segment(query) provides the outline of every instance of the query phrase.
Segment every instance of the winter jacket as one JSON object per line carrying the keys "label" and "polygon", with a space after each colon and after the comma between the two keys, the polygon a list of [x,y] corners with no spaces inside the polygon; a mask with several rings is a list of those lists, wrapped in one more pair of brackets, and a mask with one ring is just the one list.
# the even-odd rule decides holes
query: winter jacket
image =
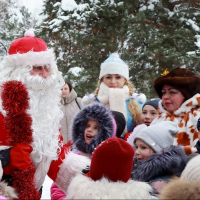
{"label": "winter jacket", "polygon": [[148,182],[155,178],[162,176],[170,176],[175,175],[180,176],[181,173],[185,167],[187,162],[187,157],[182,147],[183,146],[172,146],[160,152],[152,154],[150,157],[145,160],[139,161],[136,160],[138,159],[134,159],[134,163],[131,175],[132,179],[140,181],[143,181]]}
{"label": "winter jacket", "polygon": [[149,182],[153,189],[152,195],[159,196],[159,193],[166,185],[173,176],[180,176],[187,163],[187,157],[182,147],[183,146],[171,146],[161,152],[152,154],[149,158],[145,160],[139,161],[135,158],[133,167],[131,175],[132,179],[139,181],[145,182]]}
{"label": "winter jacket", "polygon": [[180,145],[184,146],[184,151],[185,149],[186,154],[196,153],[197,151],[196,144],[198,140],[198,132],[196,128],[197,121],[200,116],[200,94],[196,94],[191,98],[184,102],[179,109],[175,111],[172,114],[165,110],[163,106],[162,105],[162,101],[159,102],[159,109],[158,107],[159,112],[159,116],[153,120],[154,121],[150,124],[155,124],[160,122],[163,121],[173,121],[178,124],[179,128],[179,133],[175,136],[174,141],[174,145]]}
{"label": "winter jacket", "polygon": [[78,95],[77,94],[73,88],[70,93],[64,98],[62,98],[61,102],[63,106],[62,107],[61,109],[64,115],[64,116],[61,122],[61,133],[63,137],[64,143],[67,143],[71,138],[71,126],[73,118],[77,112],[81,109],[82,105],[81,102],[81,98],[76,96]]}
{"label": "winter jacket", "polygon": [[114,182],[110,181],[104,177],[97,181],[95,181],[88,177],[84,175],[80,174],[75,177],[70,184],[67,193],[66,199],[151,199],[150,193],[152,190],[151,186],[150,186],[146,183],[134,181],[135,180],[130,180],[126,183],[121,181]]}

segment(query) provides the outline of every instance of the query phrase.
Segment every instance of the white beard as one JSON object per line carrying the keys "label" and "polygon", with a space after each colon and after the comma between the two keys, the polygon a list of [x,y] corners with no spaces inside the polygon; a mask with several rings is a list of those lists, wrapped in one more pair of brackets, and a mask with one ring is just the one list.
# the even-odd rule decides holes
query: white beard
{"label": "white beard", "polygon": [[[59,134],[60,122],[63,116],[63,115],[60,109],[61,105],[60,103],[61,95],[61,87],[65,84],[59,71],[54,72],[50,76],[45,79],[37,75],[30,75],[30,70],[33,68],[29,66],[26,67],[18,68],[11,71],[5,75],[5,73],[1,74],[0,77],[1,83],[7,81],[11,80],[15,80],[22,81],[26,85],[29,95],[30,100],[29,103],[30,109],[27,111],[30,115],[32,119],[33,141],[32,145],[33,149],[31,156],[36,169],[35,178],[36,186],[39,190],[42,185],[49,168],[50,164],[52,160],[57,160],[60,149],[59,145]],[[8,72],[7,68],[5,72]]]}

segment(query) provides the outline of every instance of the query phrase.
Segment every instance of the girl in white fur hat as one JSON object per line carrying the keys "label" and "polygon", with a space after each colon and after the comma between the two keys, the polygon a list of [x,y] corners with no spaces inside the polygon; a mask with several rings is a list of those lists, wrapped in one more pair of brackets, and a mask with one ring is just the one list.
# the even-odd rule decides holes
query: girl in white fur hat
{"label": "girl in white fur hat", "polygon": [[94,96],[90,95],[84,97],[82,103],[87,104],[97,102],[101,103],[107,107],[111,110],[121,112],[124,116],[126,120],[126,128],[121,136],[124,136],[128,132],[132,132],[136,124],[140,123],[141,119],[141,108],[147,97],[143,94],[139,96],[138,94],[134,93],[134,89],[132,85],[129,80],[129,72],[128,65],[121,59],[117,53],[112,53],[101,65],[101,66],[98,84]]}

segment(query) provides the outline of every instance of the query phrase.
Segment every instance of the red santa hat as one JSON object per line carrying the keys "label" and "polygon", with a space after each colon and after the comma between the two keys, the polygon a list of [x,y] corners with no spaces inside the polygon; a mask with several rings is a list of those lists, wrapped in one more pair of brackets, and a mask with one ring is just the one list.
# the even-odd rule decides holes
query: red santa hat
{"label": "red santa hat", "polygon": [[16,39],[16,40],[12,42],[9,49],[8,54],[4,59],[7,67],[15,67],[24,66],[31,65],[29,66],[38,65],[50,65],[55,64],[55,56],[53,50],[54,49],[48,49],[46,44],[42,39],[35,37],[34,36],[34,32],[30,30],[25,32],[24,37]]}
{"label": "red santa hat", "polygon": [[123,139],[117,138],[109,138],[103,142],[99,145],[97,147],[94,151],[92,156],[90,170],[86,175],[96,181],[97,180],[102,179],[100,178],[105,177],[114,182],[119,181],[127,182],[130,178],[133,164],[134,150],[131,145],[130,145],[125,141]]}

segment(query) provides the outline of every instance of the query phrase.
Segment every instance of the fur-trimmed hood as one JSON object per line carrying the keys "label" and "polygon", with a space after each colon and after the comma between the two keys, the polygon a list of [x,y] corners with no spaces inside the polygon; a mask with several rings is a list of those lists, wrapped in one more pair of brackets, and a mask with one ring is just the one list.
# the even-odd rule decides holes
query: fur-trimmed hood
{"label": "fur-trimmed hood", "polygon": [[[73,143],[78,150],[82,152],[92,154],[92,153],[97,146],[103,141],[107,139],[116,135],[116,124],[113,117],[108,109],[104,106],[100,104],[96,103],[94,103],[94,104],[86,106],[85,108],[78,113],[77,114],[74,119],[72,127],[72,139]],[[99,130],[97,134],[95,135],[90,144],[86,144],[85,142],[84,135],[85,128],[87,123],[89,119],[96,120],[98,121],[99,126]]]}
{"label": "fur-trimmed hood", "polygon": [[103,177],[103,178],[97,181],[93,181],[93,180],[85,176],[80,174],[75,177],[71,182],[68,189],[67,194],[67,199],[151,199],[150,193],[152,190],[151,186],[146,183],[142,182],[139,182],[131,180],[125,183],[120,181],[116,182],[109,181],[109,180]]}
{"label": "fur-trimmed hood", "polygon": [[140,181],[144,181],[147,182],[159,176],[170,175],[175,175],[180,176],[181,173],[185,167],[187,162],[187,157],[182,147],[183,146],[172,146],[167,149],[164,150],[160,153],[155,153],[147,159],[142,161],[138,161],[135,159],[132,172],[131,175],[132,179]]}

